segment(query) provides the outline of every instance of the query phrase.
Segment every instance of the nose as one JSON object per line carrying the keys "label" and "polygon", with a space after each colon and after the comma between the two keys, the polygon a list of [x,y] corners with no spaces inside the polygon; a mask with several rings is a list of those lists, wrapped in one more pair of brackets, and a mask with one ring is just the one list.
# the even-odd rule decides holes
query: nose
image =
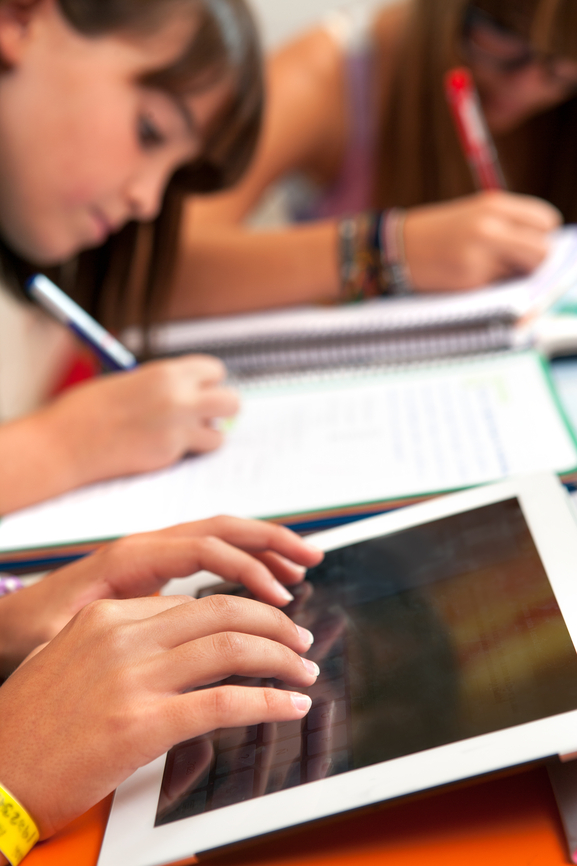
{"label": "nose", "polygon": [[169,177],[169,173],[165,167],[148,165],[140,166],[138,171],[132,176],[126,187],[126,196],[130,212],[132,218],[139,221],[151,221],[158,216]]}

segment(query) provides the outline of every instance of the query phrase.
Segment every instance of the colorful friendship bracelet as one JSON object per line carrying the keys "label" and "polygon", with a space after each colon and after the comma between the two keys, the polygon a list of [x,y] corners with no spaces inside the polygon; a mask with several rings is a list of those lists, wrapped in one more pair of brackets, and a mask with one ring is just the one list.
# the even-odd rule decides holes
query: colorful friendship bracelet
{"label": "colorful friendship bracelet", "polygon": [[381,223],[380,236],[381,259],[383,270],[388,273],[389,279],[390,293],[397,295],[406,295],[413,292],[405,252],[404,232],[406,217],[406,210],[397,208],[384,212],[384,217]]}
{"label": "colorful friendship bracelet", "polygon": [[36,843],[39,839],[39,831],[34,821],[22,806],[4,787],[0,786],[0,851],[6,858],[12,866],[18,866]]}
{"label": "colorful friendship bracelet", "polygon": [[339,224],[339,249],[341,288],[341,298],[346,301],[356,301],[376,296],[409,294],[412,290],[405,259],[404,246],[404,233],[405,211],[398,209],[390,209],[380,212],[365,212],[343,219]]}
{"label": "colorful friendship bracelet", "polygon": [[13,593],[23,588],[25,586],[20,579],[12,575],[0,576],[0,598]]}

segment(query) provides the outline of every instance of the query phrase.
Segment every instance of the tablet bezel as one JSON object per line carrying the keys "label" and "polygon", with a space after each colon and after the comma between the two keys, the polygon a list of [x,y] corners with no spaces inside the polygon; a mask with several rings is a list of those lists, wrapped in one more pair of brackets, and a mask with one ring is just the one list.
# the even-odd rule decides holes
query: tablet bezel
{"label": "tablet bezel", "polygon": [[[159,866],[247,839],[325,817],[475,776],[559,754],[577,753],[577,710],[431,749],[295,787],[157,827],[154,824],[166,755],[136,772],[116,792],[98,866]],[[327,551],[517,496],[574,645],[577,649],[577,595],[575,591],[575,564],[577,560],[577,527],[575,511],[568,494],[555,476],[540,473],[449,495],[318,534],[309,539]]]}

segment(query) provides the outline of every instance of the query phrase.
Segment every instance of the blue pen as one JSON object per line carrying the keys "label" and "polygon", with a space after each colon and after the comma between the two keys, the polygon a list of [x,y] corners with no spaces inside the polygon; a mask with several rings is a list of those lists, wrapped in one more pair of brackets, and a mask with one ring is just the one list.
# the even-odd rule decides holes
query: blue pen
{"label": "blue pen", "polygon": [[50,280],[42,274],[37,274],[27,281],[26,288],[28,293],[40,306],[75,333],[98,357],[107,368],[116,371],[130,370],[138,365],[137,359],[128,349],[108,332]]}

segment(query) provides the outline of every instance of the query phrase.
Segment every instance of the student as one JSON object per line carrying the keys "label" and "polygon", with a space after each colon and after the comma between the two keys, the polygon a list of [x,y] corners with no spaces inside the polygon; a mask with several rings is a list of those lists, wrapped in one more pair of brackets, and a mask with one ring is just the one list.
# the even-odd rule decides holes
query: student
{"label": "student", "polygon": [[[239,177],[252,155],[260,123],[262,96],[260,56],[253,22],[242,0],[0,0],[0,263],[5,284],[21,295],[26,276],[42,268],[108,326],[116,329],[130,321],[146,324],[168,285],[177,244],[180,206],[187,191],[224,189]],[[0,513],[5,513],[91,481],[163,467],[190,451],[205,451],[217,447],[222,438],[213,421],[234,414],[239,404],[235,395],[223,386],[224,368],[214,359],[191,357],[153,364],[80,387],[35,414],[0,427]]]}
{"label": "student", "polygon": [[[577,190],[573,162],[577,141],[577,31],[573,0],[411,0],[384,7],[373,20],[361,18],[362,4],[356,4],[349,15],[341,14],[274,54],[268,65],[267,105],[263,136],[253,165],[235,189],[187,206],[187,237],[168,311],[169,316],[212,314],[254,308],[350,297],[358,287],[343,284],[342,217],[376,208],[408,208],[390,216],[399,263],[404,282],[418,292],[465,289],[535,269],[547,253],[549,232],[563,220],[577,221]],[[511,192],[475,193],[472,176],[460,148],[442,88],[445,71],[463,63],[471,67]],[[272,182],[296,172],[308,183],[307,196],[292,207],[293,213],[311,220],[281,231],[249,231],[240,224]],[[360,218],[355,222],[357,259],[373,260],[373,244],[364,241],[365,226]],[[404,289],[386,273],[374,292]],[[188,280],[194,269],[194,290]]]}
{"label": "student", "polygon": [[[297,691],[225,685],[189,693],[191,688],[217,682],[229,676],[277,677],[295,689],[311,686],[319,672],[315,664],[299,656],[310,648],[313,636],[271,605],[285,605],[291,598],[284,586],[301,582],[306,568],[318,564],[323,555],[285,528],[257,522],[221,517],[126,539],[100,549],[97,553],[53,574],[40,583],[0,599],[0,673],[6,674],[42,641],[51,641],[13,673],[0,689],[0,783],[30,814],[45,839],[106,796],[136,769],[150,762],[175,744],[215,729],[302,718],[310,707],[310,699]],[[245,585],[267,604],[224,595],[195,600],[185,596],[134,598],[158,591],[170,578],[189,575],[204,568]]]}

